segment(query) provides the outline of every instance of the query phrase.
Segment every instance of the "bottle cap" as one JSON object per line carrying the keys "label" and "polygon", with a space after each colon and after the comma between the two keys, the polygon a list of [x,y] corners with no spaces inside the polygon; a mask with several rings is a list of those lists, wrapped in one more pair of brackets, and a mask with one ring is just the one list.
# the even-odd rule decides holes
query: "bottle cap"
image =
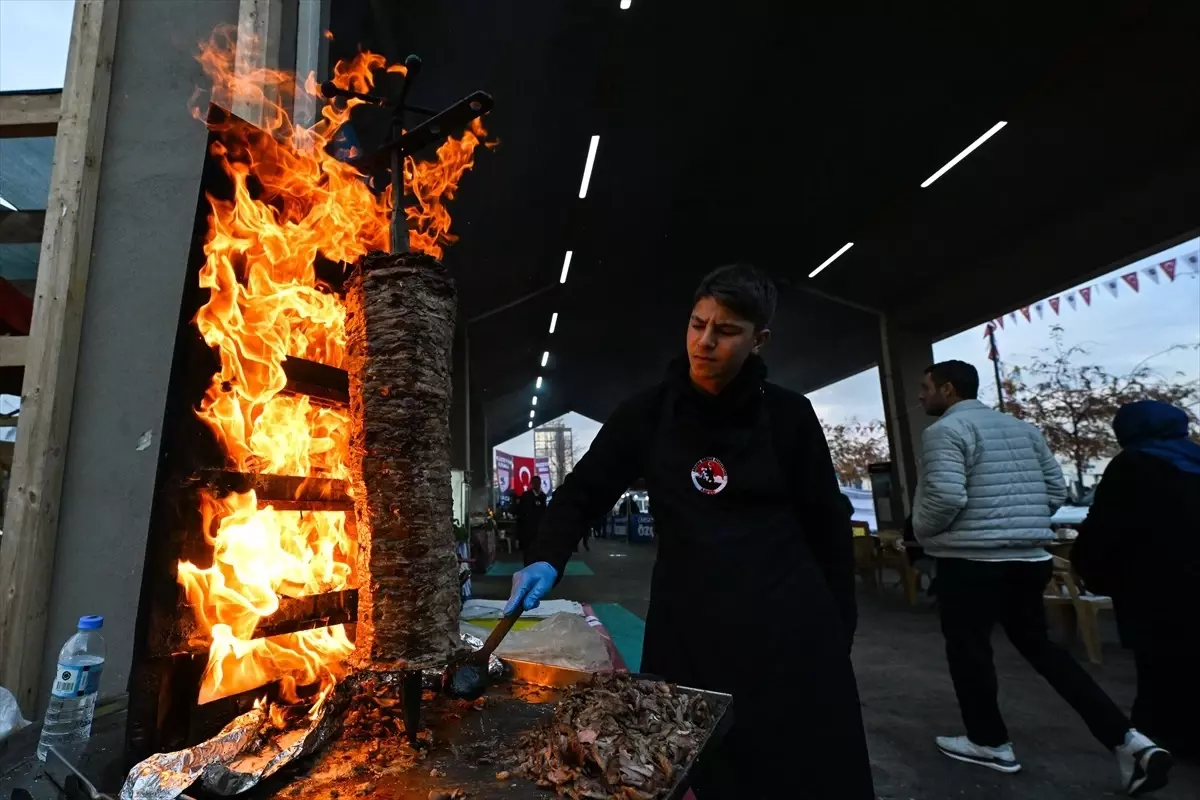
{"label": "bottle cap", "polygon": [[83,630],[96,630],[102,628],[104,619],[103,616],[91,615],[93,616],[84,616],[79,619],[78,625],[78,629]]}

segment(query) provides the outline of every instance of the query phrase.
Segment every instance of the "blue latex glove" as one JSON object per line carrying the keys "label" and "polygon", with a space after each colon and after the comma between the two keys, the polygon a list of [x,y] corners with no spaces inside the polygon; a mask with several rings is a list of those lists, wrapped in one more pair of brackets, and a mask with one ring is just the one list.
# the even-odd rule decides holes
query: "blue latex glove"
{"label": "blue latex glove", "polygon": [[553,586],[558,577],[557,571],[550,563],[542,561],[531,564],[513,575],[512,592],[503,612],[506,617],[520,602],[525,610],[530,610],[537,607],[542,599]]}

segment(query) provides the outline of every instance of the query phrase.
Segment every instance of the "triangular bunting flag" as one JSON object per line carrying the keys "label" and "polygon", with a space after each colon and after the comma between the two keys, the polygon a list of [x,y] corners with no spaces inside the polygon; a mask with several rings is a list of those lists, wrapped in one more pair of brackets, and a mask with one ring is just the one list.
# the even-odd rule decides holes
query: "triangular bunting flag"
{"label": "triangular bunting flag", "polygon": [[1077,302],[1076,297],[1074,293],[1069,293],[1066,297],[1067,302],[1071,306],[1072,310],[1077,310]]}
{"label": "triangular bunting flag", "polygon": [[1016,312],[1010,312],[1009,315],[1010,320],[1014,325],[1018,322],[1016,314]]}
{"label": "triangular bunting flag", "polygon": [[1158,267],[1154,266],[1151,266],[1143,269],[1143,273],[1155,283],[1156,285],[1160,283],[1160,276]]}
{"label": "triangular bunting flag", "polygon": [[1056,315],[1060,315],[1060,297],[1049,298],[1049,304],[1051,308]]}
{"label": "triangular bunting flag", "polygon": [[1170,259],[1166,261],[1161,262],[1159,266],[1164,274],[1166,274],[1169,280],[1173,282],[1176,274],[1176,259]]}
{"label": "triangular bunting flag", "polygon": [[1190,253],[1184,256],[1184,260],[1193,272],[1200,272],[1200,253]]}
{"label": "triangular bunting flag", "polygon": [[1118,298],[1119,281],[1115,278],[1104,282],[1104,286],[1111,293],[1114,298]]}
{"label": "triangular bunting flag", "polygon": [[1004,317],[1000,315],[995,321],[998,325],[1000,329],[1004,329],[1005,325]]}
{"label": "triangular bunting flag", "polygon": [[1020,309],[1022,314],[1028,322],[1031,322],[1031,315],[1029,306],[1025,306]]}
{"label": "triangular bunting flag", "polygon": [[1092,291],[1092,287],[1084,287],[1079,290],[1079,293],[1086,305],[1090,306],[1091,300]]}
{"label": "triangular bunting flag", "polygon": [[1121,276],[1122,278],[1136,293],[1139,289],[1139,280],[1136,272],[1132,272]]}
{"label": "triangular bunting flag", "polygon": [[994,362],[997,358],[996,348],[989,343],[988,348],[988,359]]}
{"label": "triangular bunting flag", "polygon": [[1035,304],[1034,308],[1038,315],[1040,319],[1044,319],[1044,315],[1045,305],[1042,301]]}

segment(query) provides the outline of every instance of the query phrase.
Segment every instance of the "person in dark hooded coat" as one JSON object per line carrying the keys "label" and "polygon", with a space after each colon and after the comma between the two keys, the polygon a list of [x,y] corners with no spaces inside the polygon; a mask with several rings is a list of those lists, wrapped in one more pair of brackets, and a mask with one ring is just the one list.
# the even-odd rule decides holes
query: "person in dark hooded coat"
{"label": "person in dark hooded coat", "polygon": [[643,671],[676,683],[733,694],[734,724],[721,749],[692,784],[699,800],[772,797],[854,800],[875,798],[850,650],[856,622],[852,533],[821,426],[808,399],[767,382],[760,350],[767,342],[777,293],[769,279],[752,267],[732,266],[711,272],[697,290],[687,333],[687,357],[673,362],[663,382],[625,402],[616,410],[551,503],[524,569],[514,576],[509,606],[534,607],[560,577],[584,527],[641,477],[653,499],[658,550],[644,640]]}
{"label": "person in dark hooded coat", "polygon": [[1195,673],[1195,655],[1200,637],[1200,621],[1195,612],[1195,596],[1200,583],[1200,446],[1188,439],[1189,416],[1181,409],[1162,401],[1144,400],[1121,406],[1112,423],[1122,451],[1108,464],[1071,553],[1071,565],[1091,592],[1112,596],[1121,643],[1134,652],[1137,671],[1137,695],[1130,718],[1135,727],[1170,749],[1176,757],[1200,758],[1200,684]]}

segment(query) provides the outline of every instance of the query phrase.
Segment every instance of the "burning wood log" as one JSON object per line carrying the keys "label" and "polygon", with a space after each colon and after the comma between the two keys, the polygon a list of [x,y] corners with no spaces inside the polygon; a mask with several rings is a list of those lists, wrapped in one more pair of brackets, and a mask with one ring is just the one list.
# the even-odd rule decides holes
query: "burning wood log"
{"label": "burning wood log", "polygon": [[456,304],[456,289],[441,263],[428,255],[409,253],[392,255],[376,252],[363,257],[347,286],[347,353],[352,419],[350,468],[357,524],[359,597],[356,660],[360,666],[378,669],[417,669],[446,664],[462,646],[458,630],[461,603],[452,522],[449,415],[451,403],[451,355]]}

